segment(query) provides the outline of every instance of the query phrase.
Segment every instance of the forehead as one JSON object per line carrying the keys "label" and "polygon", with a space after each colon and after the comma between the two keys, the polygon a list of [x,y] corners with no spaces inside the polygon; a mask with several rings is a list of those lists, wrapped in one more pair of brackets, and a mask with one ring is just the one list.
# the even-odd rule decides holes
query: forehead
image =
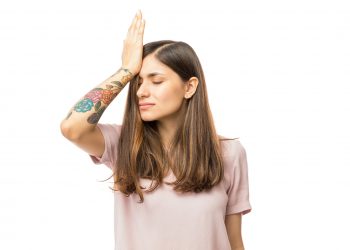
{"label": "forehead", "polygon": [[171,69],[162,63],[152,55],[149,55],[143,59],[141,69],[139,73],[139,77],[142,78],[148,78],[159,75],[160,76],[168,75],[170,73]]}

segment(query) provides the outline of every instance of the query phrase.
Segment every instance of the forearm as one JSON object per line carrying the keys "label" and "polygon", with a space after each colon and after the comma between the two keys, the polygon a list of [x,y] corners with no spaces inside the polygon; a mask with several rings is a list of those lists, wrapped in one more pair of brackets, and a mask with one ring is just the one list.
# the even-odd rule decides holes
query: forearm
{"label": "forearm", "polygon": [[102,115],[108,106],[127,84],[131,80],[133,76],[131,72],[127,69],[121,68],[118,71],[83,96],[71,109],[66,117],[61,123],[61,128],[62,132],[65,136],[73,139],[77,137],[85,132],[90,130],[94,128],[100,119]]}

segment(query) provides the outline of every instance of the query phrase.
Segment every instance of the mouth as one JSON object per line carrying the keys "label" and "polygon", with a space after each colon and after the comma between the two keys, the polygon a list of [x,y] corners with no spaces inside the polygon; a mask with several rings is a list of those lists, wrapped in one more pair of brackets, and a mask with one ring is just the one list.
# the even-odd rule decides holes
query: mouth
{"label": "mouth", "polygon": [[155,105],[156,104],[141,104],[140,106],[139,104],[139,109],[142,110],[146,110]]}

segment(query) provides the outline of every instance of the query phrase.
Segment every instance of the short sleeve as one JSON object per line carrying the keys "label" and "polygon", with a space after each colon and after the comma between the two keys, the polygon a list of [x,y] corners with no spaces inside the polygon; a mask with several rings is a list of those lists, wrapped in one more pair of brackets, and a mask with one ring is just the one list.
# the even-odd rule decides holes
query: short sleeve
{"label": "short sleeve", "polygon": [[238,140],[234,140],[229,148],[228,146],[229,153],[228,151],[229,159],[225,162],[231,165],[226,167],[229,171],[229,187],[227,191],[228,199],[226,210],[226,215],[231,214],[240,213],[243,215],[249,213],[251,210],[251,205],[249,199],[249,190],[248,167],[246,153],[245,149],[242,145]]}
{"label": "short sleeve", "polygon": [[120,136],[121,126],[122,125],[112,124],[104,124],[98,123],[97,126],[100,130],[104,138],[105,144],[105,149],[103,155],[100,157],[89,155],[91,159],[94,164],[103,164],[112,169],[113,167],[114,162],[116,161],[118,141]]}

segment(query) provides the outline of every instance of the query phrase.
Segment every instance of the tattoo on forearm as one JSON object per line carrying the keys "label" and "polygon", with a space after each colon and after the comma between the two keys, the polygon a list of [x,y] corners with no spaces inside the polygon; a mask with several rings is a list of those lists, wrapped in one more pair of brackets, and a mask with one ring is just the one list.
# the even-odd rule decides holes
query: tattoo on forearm
{"label": "tattoo on forearm", "polygon": [[123,84],[125,84],[131,80],[134,76],[132,72],[128,71],[130,70],[125,68],[120,68],[120,70],[122,70],[127,73],[127,75],[122,77],[122,80],[121,80]]}
{"label": "tattoo on forearm", "polygon": [[95,88],[93,89],[85,95],[83,99],[78,102],[74,107],[74,111],[78,112],[82,112],[84,113],[91,110],[95,111],[94,113],[90,115],[87,121],[92,124],[96,124],[100,118],[106,108],[116,96],[119,92],[116,92],[114,86],[108,84],[106,85],[107,89],[99,88]]}
{"label": "tattoo on forearm", "polygon": [[72,114],[72,111],[81,112],[79,113],[84,113],[93,109],[94,113],[89,116],[87,120],[89,124],[96,124],[99,120],[106,108],[124,87],[126,83],[130,81],[133,77],[133,74],[129,70],[124,68],[120,68],[116,73],[111,76],[112,77],[123,70],[123,71],[128,73],[128,75],[122,77],[121,81],[113,81],[109,84],[106,85],[106,89],[102,88],[94,88],[83,97],[84,98],[75,104],[75,105],[68,115],[67,115],[66,119],[67,121]]}
{"label": "tattoo on forearm", "polygon": [[118,69],[117,72],[110,76],[110,77],[114,77],[114,76],[122,71],[123,71],[128,74],[127,76],[123,76],[122,78],[122,82],[125,84],[131,80],[134,76],[132,72],[128,71],[130,70],[126,68],[122,68],[122,67]]}
{"label": "tattoo on forearm", "polygon": [[105,106],[101,108],[96,112],[90,115],[87,120],[90,124],[97,124],[97,123],[101,117],[106,108]]}
{"label": "tattoo on forearm", "polygon": [[122,82],[125,83],[129,82],[133,77],[134,76],[130,73],[127,75],[122,77]]}
{"label": "tattoo on forearm", "polygon": [[118,89],[121,89],[125,86],[119,81],[113,81],[110,83],[115,84]]}

